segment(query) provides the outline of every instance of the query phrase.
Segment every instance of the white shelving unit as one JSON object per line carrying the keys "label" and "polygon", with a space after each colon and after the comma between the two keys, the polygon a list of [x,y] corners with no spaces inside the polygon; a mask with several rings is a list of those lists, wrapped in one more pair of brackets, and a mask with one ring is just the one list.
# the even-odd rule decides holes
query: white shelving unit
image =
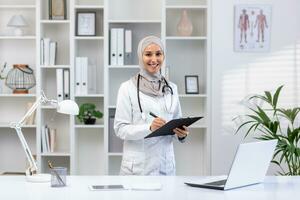
{"label": "white shelving unit", "polygon": [[[122,141],[114,135],[112,127],[118,89],[121,83],[127,80],[139,71],[138,60],[136,52],[138,43],[142,38],[148,35],[155,35],[161,37],[166,47],[166,63],[169,68],[169,77],[171,81],[177,84],[182,108],[183,116],[203,115],[204,119],[190,127],[190,135],[184,145],[174,141],[177,171],[177,175],[206,175],[210,173],[210,104],[211,100],[210,87],[210,27],[210,5],[209,0],[154,0],[149,3],[138,0],[67,0],[67,20],[48,20],[48,0],[0,0],[0,48],[7,51],[0,51],[0,62],[6,61],[10,66],[15,63],[27,63],[33,68],[36,76],[37,86],[25,95],[15,95],[7,88],[3,86],[3,91],[0,95],[0,111],[5,117],[0,119],[0,146],[6,150],[0,152],[0,172],[11,171],[23,171],[26,167],[26,158],[14,130],[10,129],[9,122],[19,120],[26,111],[26,103],[35,101],[42,89],[49,98],[56,98],[56,69],[70,69],[70,97],[80,105],[84,103],[94,103],[97,109],[104,113],[103,118],[96,121],[96,125],[85,125],[81,123],[74,117],[58,114],[52,105],[43,105],[37,110],[36,124],[25,126],[23,130],[27,141],[37,159],[39,170],[43,172],[49,172],[46,161],[50,160],[57,166],[64,166],[68,168],[70,174],[79,175],[113,175],[118,174],[122,156]],[[110,65],[109,58],[110,28],[122,28],[132,30],[132,54],[130,59],[126,61],[125,65],[117,66]],[[96,78],[94,87],[89,89],[88,95],[75,94],[75,63],[76,57],[88,57],[88,66]],[[81,11],[91,11],[96,13],[96,36],[76,36],[76,13]],[[56,65],[52,66],[40,65],[40,38],[48,37],[58,42]],[[41,153],[41,129],[45,124],[57,130],[57,142],[55,152],[49,153]],[[12,36],[11,30],[6,27],[7,22],[12,15],[17,12],[22,14],[28,21],[30,26],[26,28],[24,36]],[[188,37],[177,36],[176,27],[183,9],[186,9],[193,24],[193,34]],[[185,94],[184,75],[199,75],[199,94]]]}

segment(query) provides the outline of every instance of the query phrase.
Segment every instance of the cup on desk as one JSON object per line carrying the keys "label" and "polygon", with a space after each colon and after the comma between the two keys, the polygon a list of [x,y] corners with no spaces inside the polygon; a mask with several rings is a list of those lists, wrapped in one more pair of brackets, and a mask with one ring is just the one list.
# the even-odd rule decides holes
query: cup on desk
{"label": "cup on desk", "polygon": [[62,187],[66,186],[66,182],[67,168],[65,167],[52,167],[54,168],[50,169],[51,173],[51,187]]}

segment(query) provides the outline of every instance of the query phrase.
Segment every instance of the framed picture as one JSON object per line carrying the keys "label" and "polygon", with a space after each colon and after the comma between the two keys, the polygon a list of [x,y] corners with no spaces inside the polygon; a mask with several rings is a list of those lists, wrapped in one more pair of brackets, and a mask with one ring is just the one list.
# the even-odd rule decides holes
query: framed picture
{"label": "framed picture", "polygon": [[66,0],[49,0],[49,19],[54,20],[63,20],[67,19],[67,9]]}
{"label": "framed picture", "polygon": [[96,34],[96,12],[77,12],[76,21],[77,21],[76,26],[76,35],[79,36],[95,36]]}
{"label": "framed picture", "polygon": [[199,84],[198,75],[186,75],[185,78],[185,90],[186,94],[199,94]]}
{"label": "framed picture", "polygon": [[234,41],[234,47],[235,51],[240,52],[266,52],[270,50],[271,20],[271,5],[253,4],[247,4],[243,5],[235,5],[235,21],[234,30],[235,34]]}

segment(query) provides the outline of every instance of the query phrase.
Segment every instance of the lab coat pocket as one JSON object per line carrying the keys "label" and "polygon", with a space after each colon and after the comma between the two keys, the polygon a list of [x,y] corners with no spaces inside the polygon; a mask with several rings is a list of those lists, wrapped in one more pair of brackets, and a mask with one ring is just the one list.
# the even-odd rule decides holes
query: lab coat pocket
{"label": "lab coat pocket", "polygon": [[133,161],[127,160],[122,160],[121,168],[120,171],[120,175],[133,175]]}
{"label": "lab coat pocket", "polygon": [[144,160],[140,159],[136,159],[133,161],[133,165],[132,169],[133,175],[143,175],[144,173]]}

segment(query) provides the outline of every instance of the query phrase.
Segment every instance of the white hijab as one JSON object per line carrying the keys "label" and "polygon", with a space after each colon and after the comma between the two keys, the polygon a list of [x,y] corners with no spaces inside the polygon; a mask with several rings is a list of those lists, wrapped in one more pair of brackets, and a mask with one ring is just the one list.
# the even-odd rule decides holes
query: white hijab
{"label": "white hijab", "polygon": [[[162,87],[166,84],[164,80],[164,78],[161,74],[160,71],[154,74],[149,73],[145,68],[143,61],[143,53],[146,47],[153,43],[158,45],[165,56],[165,54],[164,47],[159,37],[153,36],[147,36],[140,41],[138,47],[137,52],[139,60],[139,62],[140,72],[132,78],[133,83],[137,86],[138,75],[140,74],[139,86],[139,90],[143,93],[147,95],[154,96],[163,96]],[[162,66],[163,67],[164,66],[164,62],[163,61]]]}

